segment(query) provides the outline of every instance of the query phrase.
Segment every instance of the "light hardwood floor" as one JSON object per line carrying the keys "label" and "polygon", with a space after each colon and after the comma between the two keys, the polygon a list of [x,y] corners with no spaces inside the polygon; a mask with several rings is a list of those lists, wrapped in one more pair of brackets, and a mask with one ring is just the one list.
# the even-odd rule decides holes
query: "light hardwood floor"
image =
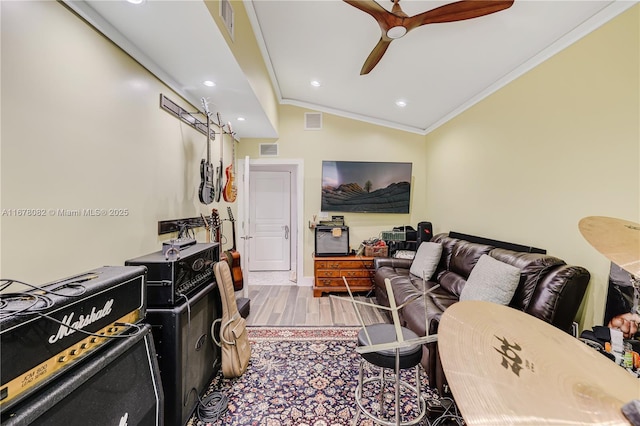
{"label": "light hardwood floor", "polygon": [[[249,285],[250,313],[247,319],[247,324],[253,326],[361,326],[347,292],[334,295],[347,298],[347,300],[336,299],[325,294],[321,297],[313,297],[313,288],[309,286],[285,285]],[[385,311],[361,305],[359,309],[365,324],[385,322],[390,322]],[[355,299],[376,304],[374,295],[358,294]]]}

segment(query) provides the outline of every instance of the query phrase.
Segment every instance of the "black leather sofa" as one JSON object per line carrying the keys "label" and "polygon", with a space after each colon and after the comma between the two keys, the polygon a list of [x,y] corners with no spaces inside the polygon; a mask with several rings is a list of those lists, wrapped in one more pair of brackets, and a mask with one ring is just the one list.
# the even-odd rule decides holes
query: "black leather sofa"
{"label": "black leather sofa", "polygon": [[[422,279],[409,273],[412,259],[376,258],[374,262],[375,271],[374,280],[375,295],[379,304],[390,306],[384,280],[390,278],[396,302],[398,306],[413,297],[420,297],[401,309],[399,317],[403,325],[421,336],[425,335],[425,328],[428,324],[430,334],[436,334],[442,313],[454,303],[458,302],[461,291],[470,273],[482,255],[486,254],[500,261],[520,268],[520,280],[509,306],[523,311],[549,323],[567,332],[571,331],[572,324],[586,291],[590,275],[585,268],[567,265],[563,260],[546,254],[515,251],[477,242],[451,237],[447,234],[438,234],[430,241],[442,244],[442,254],[438,265],[430,281],[425,282],[428,289],[441,285],[423,298]],[[439,390],[443,394],[446,382],[435,343],[424,345],[422,363],[428,375],[430,386]]]}

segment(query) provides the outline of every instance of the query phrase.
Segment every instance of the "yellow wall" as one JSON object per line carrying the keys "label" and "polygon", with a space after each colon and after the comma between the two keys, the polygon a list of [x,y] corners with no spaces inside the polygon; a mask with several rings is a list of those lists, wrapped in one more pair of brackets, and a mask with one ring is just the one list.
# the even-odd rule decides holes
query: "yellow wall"
{"label": "yellow wall", "polygon": [[[322,131],[303,131],[304,109],[280,105],[276,112],[281,157],[304,160],[304,223],[320,210],[320,164],[323,159],[378,161],[409,161],[414,164],[411,213],[407,215],[345,214],[352,231],[352,246],[395,225],[432,221],[437,232],[454,230],[546,248],[552,254],[589,269],[593,277],[582,318],[587,327],[601,320],[609,262],[584,241],[576,227],[580,218],[594,214],[640,220],[639,30],[640,7],[636,6],[425,137],[325,114]],[[2,104],[1,209],[42,209],[125,208],[127,217],[1,217],[1,275],[32,282],[45,282],[157,250],[165,238],[157,235],[157,220],[196,216],[211,210],[198,202],[199,164],[205,153],[205,137],[158,108],[160,92],[179,102],[184,102],[142,67],[57,2],[0,2],[2,25]],[[305,276],[312,275],[313,232],[304,228]],[[238,157],[258,157],[258,140],[245,139],[238,145]],[[226,165],[232,153],[228,146],[224,149]]]}
{"label": "yellow wall", "polygon": [[541,247],[569,263],[586,267],[593,274],[581,321],[588,327],[601,323],[605,301],[609,262],[583,239],[577,226],[582,217],[596,215],[617,217],[638,222],[640,218],[640,96],[639,37],[640,7],[636,6],[550,59],[427,136],[428,143],[426,156],[428,217],[439,232],[452,230]]}
{"label": "yellow wall", "polygon": [[[299,107],[282,105],[279,112],[280,120],[279,126],[281,137],[277,140],[280,158],[302,159],[304,163],[304,207],[303,220],[306,225],[320,210],[321,168],[322,160],[379,161],[412,162],[411,214],[375,214],[333,213],[344,215],[346,224],[350,227],[350,244],[353,249],[357,249],[360,242],[369,238],[379,236],[380,231],[389,230],[394,226],[405,225],[414,225],[425,218],[424,213],[427,209],[427,201],[424,196],[426,177],[423,158],[425,147],[425,140],[423,136],[369,124],[324,113],[322,130],[304,131],[304,113],[310,111]],[[313,275],[313,265],[311,255],[314,251],[313,231],[304,228],[304,275],[308,277]],[[259,158],[259,143],[273,143],[273,140],[243,139],[237,150],[239,159],[245,156]]]}
{"label": "yellow wall", "polygon": [[[157,236],[157,221],[210,214],[210,208],[200,204],[198,197],[200,159],[206,155],[206,137],[159,108],[159,94],[163,93],[190,111],[195,111],[131,58],[57,2],[2,2],[2,121],[1,208],[5,214],[1,223],[2,276],[35,283],[44,283],[104,265],[121,265],[127,259],[160,250],[161,242],[175,235]],[[127,209],[126,216],[84,217],[61,217],[57,209]],[[14,216],[10,209],[44,209],[45,217]],[[217,144],[212,144],[212,152],[217,155]],[[225,148],[225,155],[231,156],[230,146]],[[198,239],[204,241],[204,232],[199,232]]]}

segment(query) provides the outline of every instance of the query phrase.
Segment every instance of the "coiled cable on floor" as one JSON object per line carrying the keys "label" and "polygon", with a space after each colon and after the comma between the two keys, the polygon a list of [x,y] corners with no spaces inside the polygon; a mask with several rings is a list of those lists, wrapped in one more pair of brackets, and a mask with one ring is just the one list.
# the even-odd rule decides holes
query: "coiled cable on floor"
{"label": "coiled cable on floor", "polygon": [[228,408],[228,397],[224,394],[220,392],[213,392],[203,399],[199,399],[199,403],[197,409],[197,413],[198,419],[206,423],[211,423],[220,419],[226,412]]}

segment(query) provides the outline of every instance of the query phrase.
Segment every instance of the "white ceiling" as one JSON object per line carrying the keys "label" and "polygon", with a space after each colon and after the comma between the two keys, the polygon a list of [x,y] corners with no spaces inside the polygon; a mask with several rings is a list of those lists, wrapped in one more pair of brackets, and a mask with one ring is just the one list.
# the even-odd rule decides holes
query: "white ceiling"
{"label": "white ceiling", "polygon": [[[486,16],[459,22],[426,25],[415,29],[402,38],[393,41],[378,65],[368,75],[359,75],[363,63],[380,38],[380,28],[371,16],[340,0],[244,0],[280,102],[300,106],[421,134],[427,133],[638,2],[621,0],[613,1],[576,0],[562,1],[516,0],[511,8]],[[277,135],[252,88],[203,2],[198,0],[186,1],[147,0],[141,5],[130,4],[122,0],[76,1],[66,0],[67,4],[190,102],[200,107],[200,97],[209,98],[211,111],[220,113],[224,122],[230,121],[238,138],[271,138]],[[411,16],[451,2],[427,0],[402,0],[400,6]],[[201,83],[212,79],[217,85],[210,89]],[[379,0],[379,4],[390,10],[392,1]],[[402,99],[408,104],[403,108],[396,106],[395,101]],[[312,87],[309,82],[314,79],[321,82],[321,87]],[[242,7],[235,0],[231,7]],[[236,121],[239,116],[246,117],[245,121]]]}

